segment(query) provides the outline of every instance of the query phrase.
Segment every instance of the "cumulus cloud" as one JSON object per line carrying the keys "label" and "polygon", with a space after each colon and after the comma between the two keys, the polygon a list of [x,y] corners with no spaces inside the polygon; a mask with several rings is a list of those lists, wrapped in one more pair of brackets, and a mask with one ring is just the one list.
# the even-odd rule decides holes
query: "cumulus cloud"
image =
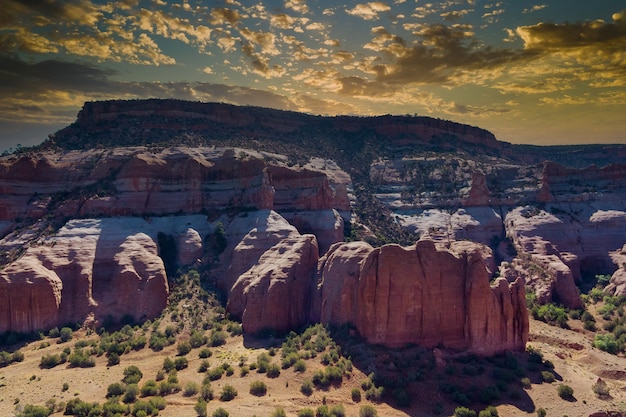
{"label": "cumulus cloud", "polygon": [[357,4],[354,8],[350,9],[346,9],[346,13],[350,15],[357,16],[365,20],[379,20],[379,13],[384,12],[390,11],[391,7],[385,3],[380,1],[375,1],[363,4]]}
{"label": "cumulus cloud", "polygon": [[306,0],[286,0],[285,3],[285,8],[291,9],[295,11],[303,14],[309,12],[309,9],[306,3]]}

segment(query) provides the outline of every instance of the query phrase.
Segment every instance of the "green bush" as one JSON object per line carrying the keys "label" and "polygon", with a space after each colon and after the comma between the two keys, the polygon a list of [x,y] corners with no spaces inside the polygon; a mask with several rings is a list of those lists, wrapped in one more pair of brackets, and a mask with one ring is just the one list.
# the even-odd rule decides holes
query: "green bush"
{"label": "green bush", "polygon": [[179,356],[183,356],[188,354],[192,349],[192,347],[189,341],[182,341],[178,343],[177,348],[177,352]]}
{"label": "green bush", "polygon": [[212,381],[219,380],[223,375],[225,371],[222,367],[211,368],[207,373],[207,377]]}
{"label": "green bush", "polygon": [[329,409],[327,405],[320,405],[322,406],[318,406],[315,416],[318,417],[331,417]]}
{"label": "green bush", "polygon": [[620,350],[617,342],[612,334],[596,334],[594,339],[593,346],[599,349],[613,354],[617,354]]}
{"label": "green bush", "polygon": [[560,384],[557,388],[557,392],[559,396],[560,397],[566,400],[572,400],[573,398],[573,389],[569,386],[564,384]]}
{"label": "green bush", "polygon": [[47,417],[54,411],[49,408],[44,406],[34,405],[25,405],[23,410],[16,416],[21,417]]}
{"label": "green bush", "polygon": [[344,417],[346,416],[345,409],[342,404],[336,404],[331,407],[330,408],[329,413],[330,411],[330,416],[335,417]]}
{"label": "green bush", "polygon": [[265,383],[261,381],[252,381],[250,385],[250,394],[257,396],[261,396],[265,395],[267,391],[267,387]]}
{"label": "green bush", "polygon": [[211,346],[215,347],[223,345],[226,343],[227,334],[225,332],[221,331],[212,331],[210,337],[209,342]]}
{"label": "green bush", "polygon": [[186,384],[184,389],[183,392],[183,396],[189,397],[194,395],[198,393],[199,387],[197,383],[192,381],[191,381]]}
{"label": "green bush", "polygon": [[126,389],[126,385],[120,382],[116,382],[111,384],[110,384],[107,389],[107,393],[106,398],[112,397],[119,396],[123,395]]}
{"label": "green bush", "polygon": [[377,411],[373,406],[369,405],[362,405],[359,410],[359,417],[377,417]]}
{"label": "green bush", "polygon": [[139,389],[137,383],[133,383],[128,385],[127,384],[126,388],[122,401],[125,403],[132,403],[136,401],[139,393]]}
{"label": "green bush", "polygon": [[[199,398],[194,406],[194,410],[199,417],[206,417],[208,414],[207,409],[207,405],[206,401],[202,398]],[[227,412],[226,415],[228,415]]]}
{"label": "green bush", "polygon": [[80,349],[75,349],[68,357],[68,361],[71,367],[76,367],[87,368],[95,366],[95,360],[88,354],[86,350]]}
{"label": "green bush", "polygon": [[212,356],[212,353],[210,349],[208,348],[204,348],[200,350],[198,354],[199,356],[199,358],[204,359],[208,358]]}
{"label": "green bush", "polygon": [[492,406],[489,406],[485,409],[480,411],[478,415],[478,417],[500,417],[496,408]]}
{"label": "green bush", "polygon": [[201,385],[199,393],[199,396],[205,400],[205,401],[209,401],[213,399],[213,391],[209,383],[206,383]]}
{"label": "green bush", "polygon": [[353,402],[360,402],[361,400],[361,391],[360,389],[355,387],[351,391],[351,397]]}
{"label": "green bush", "polygon": [[546,417],[547,412],[546,411],[544,408],[541,408],[537,409],[536,413],[538,417]]}
{"label": "green bush", "polygon": [[276,364],[270,364],[267,368],[267,377],[270,378],[277,378],[279,375],[280,377],[280,367]]}
{"label": "green bush", "polygon": [[234,399],[238,394],[236,390],[232,385],[226,384],[222,389],[220,396],[220,400],[223,401],[230,401]]}
{"label": "green bush", "polygon": [[305,395],[308,396],[312,395],[313,391],[313,384],[310,379],[305,379],[302,384],[301,387],[300,391]]}
{"label": "green bush", "polygon": [[284,409],[280,407],[277,407],[270,415],[270,417],[286,417],[286,413]]}
{"label": "green bush", "polygon": [[382,387],[377,387],[373,385],[365,392],[365,396],[369,401],[376,402],[380,402],[384,393],[384,388]]}
{"label": "green bush", "polygon": [[188,367],[188,362],[187,358],[183,357],[177,357],[174,361],[174,367],[176,370],[180,370],[184,369]]}
{"label": "green bush", "polygon": [[298,417],[315,417],[315,411],[309,408],[305,408],[300,410],[299,410],[297,414]]}
{"label": "green bush", "polygon": [[142,372],[140,370],[137,366],[132,365],[124,369],[123,373],[124,377],[122,381],[127,384],[135,384],[139,382],[143,376]]}
{"label": "green bush", "polygon": [[49,369],[54,367],[60,364],[61,362],[61,357],[57,354],[50,354],[42,356],[39,367],[42,368]]}
{"label": "green bush", "polygon": [[212,414],[212,417],[229,417],[229,413],[224,409],[220,407],[221,408],[217,408]]}
{"label": "green bush", "polygon": [[156,381],[152,380],[147,380],[141,388],[140,390],[141,396],[145,397],[150,396],[155,396],[158,394],[159,390]]}
{"label": "green bush", "polygon": [[454,416],[457,417],[476,417],[476,412],[473,410],[469,409],[465,407],[457,407],[454,411]]}
{"label": "green bush", "polygon": [[70,341],[73,337],[73,330],[68,327],[64,327],[60,330],[59,334],[60,342],[62,343]]}
{"label": "green bush", "polygon": [[303,359],[299,359],[294,363],[293,368],[294,366],[294,371],[301,373],[305,372],[306,370],[306,363]]}
{"label": "green bush", "polygon": [[541,371],[542,381],[547,383],[551,383],[555,381],[555,376],[552,372],[548,371]]}

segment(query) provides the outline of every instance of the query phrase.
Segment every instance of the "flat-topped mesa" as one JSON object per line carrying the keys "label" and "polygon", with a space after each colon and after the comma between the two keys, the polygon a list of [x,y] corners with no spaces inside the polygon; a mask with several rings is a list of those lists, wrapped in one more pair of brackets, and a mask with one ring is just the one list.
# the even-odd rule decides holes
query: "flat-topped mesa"
{"label": "flat-topped mesa", "polygon": [[[89,132],[91,144],[95,141],[104,144],[130,145],[165,140],[175,137],[177,132],[197,133],[205,139],[224,139],[232,129],[238,129],[241,135],[256,138],[270,138],[281,134],[288,141],[299,143],[302,138],[293,138],[293,134],[298,131],[314,132],[331,146],[336,146],[336,134],[349,136],[355,133],[368,132],[375,134],[392,146],[430,145],[436,147],[468,147],[490,153],[499,153],[509,148],[507,143],[498,142],[492,133],[480,128],[444,120],[421,116],[387,116],[365,117],[341,116],[334,117],[318,116],[288,111],[248,106],[238,106],[221,103],[206,103],[169,99],[125,100],[86,102],[73,125],[58,132],[55,136],[55,143],[64,148],[82,148],[85,144],[78,138],[82,133]],[[133,135],[110,134],[116,129],[122,129],[127,124]]]}
{"label": "flat-topped mesa", "polygon": [[542,186],[537,199],[544,202],[563,201],[584,201],[594,198],[594,194],[612,192],[626,189],[626,164],[613,164],[602,167],[592,165],[585,168],[572,168],[553,162],[548,161],[544,163],[542,175]]}

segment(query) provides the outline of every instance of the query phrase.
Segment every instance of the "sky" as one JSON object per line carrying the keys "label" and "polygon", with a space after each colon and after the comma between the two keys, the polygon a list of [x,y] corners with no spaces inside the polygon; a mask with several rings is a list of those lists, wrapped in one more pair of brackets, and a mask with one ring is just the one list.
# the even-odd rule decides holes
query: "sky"
{"label": "sky", "polygon": [[345,2],[322,0],[215,1],[122,0],[105,2],[94,0],[3,0],[0,9],[0,150],[41,143],[48,135],[73,122],[84,101],[147,98],[173,98],[269,107],[323,115],[367,115],[398,114],[423,115],[470,124],[490,130],[501,141],[541,145],[597,143],[626,143],[626,0],[487,1],[473,0],[422,1],[416,0]]}

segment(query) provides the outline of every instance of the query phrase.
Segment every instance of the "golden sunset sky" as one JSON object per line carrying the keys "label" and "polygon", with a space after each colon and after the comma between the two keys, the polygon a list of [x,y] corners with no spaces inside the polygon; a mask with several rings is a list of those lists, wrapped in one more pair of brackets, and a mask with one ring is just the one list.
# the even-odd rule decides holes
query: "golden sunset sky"
{"label": "golden sunset sky", "polygon": [[626,1],[606,0],[582,1],[561,0],[544,2],[459,0],[440,1],[400,0],[362,2],[340,2],[323,0],[209,1],[122,0],[110,2],[90,0],[3,0],[0,10],[0,150],[20,145],[34,145],[74,120],[84,101],[111,99],[166,98],[246,104],[326,115],[416,114],[457,121],[488,129],[500,140],[515,143],[542,144],[626,143]]}

